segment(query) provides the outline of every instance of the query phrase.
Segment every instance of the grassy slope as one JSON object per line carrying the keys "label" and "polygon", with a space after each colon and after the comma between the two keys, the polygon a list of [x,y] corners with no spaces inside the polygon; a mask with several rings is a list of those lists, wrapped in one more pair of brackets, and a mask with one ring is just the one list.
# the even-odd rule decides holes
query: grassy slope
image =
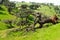
{"label": "grassy slope", "polygon": [[[54,25],[47,28],[37,29],[36,32],[30,32],[26,33],[28,32],[22,32],[24,31],[20,32],[21,31],[17,32],[9,33],[10,34],[6,35],[7,34],[6,30],[0,30],[0,40],[60,40],[60,26],[59,28],[60,24],[56,24],[58,25]],[[55,12],[52,6],[52,9],[49,9],[49,7],[45,6],[42,7],[38,10],[42,12],[42,13],[46,13],[48,15],[53,15]],[[7,15],[1,15],[0,13],[0,18],[1,20],[8,19],[14,19],[16,17],[14,17],[11,15],[10,15],[7,13]],[[0,22],[0,29],[3,28],[1,29],[6,29],[6,24]],[[7,11],[8,10],[5,11],[6,13]],[[49,12],[48,13],[48,11],[49,11]],[[3,25],[3,26],[2,27],[2,25]]]}
{"label": "grassy slope", "polygon": [[1,20],[8,19],[14,19],[16,17],[11,15],[10,15],[7,8],[3,5],[0,5],[0,18]]}
{"label": "grassy slope", "polygon": [[[18,32],[10,33],[8,36],[4,37],[0,36],[2,37],[0,39],[3,40],[60,40],[60,24],[56,24],[56,25],[51,26],[47,28],[37,29],[36,32],[31,32],[31,31],[27,33],[27,32],[22,33],[24,32]],[[1,35],[1,31],[0,33]],[[4,32],[4,34],[5,34],[5,33]]]}
{"label": "grassy slope", "polygon": [[2,22],[0,22],[0,30],[8,29],[7,28],[7,24],[6,24]]}
{"label": "grassy slope", "polygon": [[7,20],[5,19],[10,20],[14,20],[16,17],[9,14],[8,10],[4,5],[0,5],[0,31],[1,30],[7,29],[7,24],[6,24],[2,22],[1,21],[3,20]]}

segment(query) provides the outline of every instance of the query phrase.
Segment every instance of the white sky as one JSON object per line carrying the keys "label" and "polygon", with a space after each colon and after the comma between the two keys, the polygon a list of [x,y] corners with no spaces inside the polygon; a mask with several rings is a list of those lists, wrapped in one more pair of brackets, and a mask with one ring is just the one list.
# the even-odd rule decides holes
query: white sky
{"label": "white sky", "polygon": [[11,1],[15,1],[22,2],[20,1],[30,2],[34,2],[45,3],[54,3],[56,5],[60,5],[60,0],[9,0]]}

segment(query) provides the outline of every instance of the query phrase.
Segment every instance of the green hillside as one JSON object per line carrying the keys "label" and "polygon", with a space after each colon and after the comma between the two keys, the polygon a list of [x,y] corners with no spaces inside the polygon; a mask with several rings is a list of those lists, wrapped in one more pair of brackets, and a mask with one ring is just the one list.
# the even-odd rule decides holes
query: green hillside
{"label": "green hillside", "polygon": [[1,5],[0,6],[0,30],[8,29],[7,28],[7,24],[2,21],[5,20],[12,20],[16,18],[15,16],[10,15],[7,8],[5,7],[7,6]]}
{"label": "green hillside", "polygon": [[[60,40],[60,23],[58,23],[56,22],[60,22],[60,9],[60,5],[58,6],[51,3],[46,3],[48,4],[42,3],[28,2],[30,3],[26,2],[22,1],[23,2],[10,2],[9,0],[5,1],[7,0],[3,1],[4,2],[0,3],[0,40]],[[39,23],[41,22],[42,24],[42,20],[43,21],[46,19],[48,18],[50,22],[51,19],[52,21],[57,23],[58,24],[53,25],[52,23],[48,23],[44,24],[42,28],[38,28],[37,30],[38,25],[39,26],[38,22],[37,24],[36,22],[36,26],[34,26],[35,22],[35,21],[39,20]],[[53,19],[53,21],[50,17],[54,16],[54,15],[58,16],[56,17],[59,18],[59,20],[54,19],[56,20]],[[40,15],[37,15],[41,13],[42,13],[41,16],[42,16],[40,21],[39,17],[40,19]],[[36,29],[33,31],[31,30],[35,29],[32,27],[35,27]],[[26,31],[29,30],[28,32]],[[39,25],[41,26],[41,24]]]}
{"label": "green hillside", "polygon": [[[33,31],[27,32],[22,32],[24,31],[20,32],[21,31],[17,32],[13,32],[8,34],[9,35],[5,35],[6,33],[7,32],[4,33],[3,31],[3,33],[0,31],[0,39],[3,40],[60,40],[60,24],[55,24],[57,25],[50,26],[47,28],[37,29],[36,32],[31,32]],[[2,37],[1,34],[3,34],[3,35]]]}

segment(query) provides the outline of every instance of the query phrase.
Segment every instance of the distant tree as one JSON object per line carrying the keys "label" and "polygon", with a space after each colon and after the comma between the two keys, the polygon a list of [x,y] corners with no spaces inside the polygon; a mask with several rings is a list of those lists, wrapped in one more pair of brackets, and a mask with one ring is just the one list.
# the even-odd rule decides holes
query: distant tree
{"label": "distant tree", "polygon": [[24,4],[22,5],[21,6],[22,9],[27,9],[28,5]]}
{"label": "distant tree", "polygon": [[58,13],[59,13],[60,10],[58,6],[55,6],[54,8],[57,14]]}
{"label": "distant tree", "polygon": [[9,0],[1,0],[0,4],[1,4],[5,5],[8,9],[8,11],[11,15],[11,11],[16,7],[14,2],[10,2]]}
{"label": "distant tree", "polygon": [[39,6],[40,5],[37,5],[33,4],[28,7],[31,9],[36,10]]}
{"label": "distant tree", "polygon": [[53,3],[52,3],[48,3],[46,4],[50,9],[55,6],[54,5]]}
{"label": "distant tree", "polygon": [[11,12],[15,7],[15,3],[13,2],[9,2],[11,3],[7,6],[8,8],[8,12],[11,13]]}
{"label": "distant tree", "polygon": [[3,4],[3,0],[0,0],[0,4]]}
{"label": "distant tree", "polygon": [[8,5],[9,4],[9,0],[2,0],[1,3],[5,5]]}

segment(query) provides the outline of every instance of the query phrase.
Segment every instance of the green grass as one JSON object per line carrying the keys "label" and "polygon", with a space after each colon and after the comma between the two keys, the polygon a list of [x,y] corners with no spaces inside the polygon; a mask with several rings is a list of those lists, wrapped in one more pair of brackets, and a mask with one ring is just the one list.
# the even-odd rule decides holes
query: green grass
{"label": "green grass", "polygon": [[12,20],[16,18],[15,16],[9,15],[0,15],[0,19],[3,20],[7,20],[5,19],[9,20]]}
{"label": "green grass", "polygon": [[0,19],[2,20],[9,19],[7,20],[12,19],[16,18],[15,17],[15,16],[10,15],[8,11],[8,8],[6,6],[2,5],[0,5]]}
{"label": "green grass", "polygon": [[[6,34],[5,29],[3,33],[3,30],[2,32],[0,31],[0,39],[3,40],[60,40],[60,24],[56,24],[56,25],[51,26],[40,29],[37,29],[36,32],[31,32],[33,31],[27,32],[23,32],[25,31],[20,32],[22,31],[16,32],[12,32],[7,35]],[[2,33],[3,35],[2,37],[1,35]],[[4,36],[5,35],[7,36]]]}
{"label": "green grass", "polygon": [[7,24],[0,22],[0,30],[4,30],[7,29]]}

